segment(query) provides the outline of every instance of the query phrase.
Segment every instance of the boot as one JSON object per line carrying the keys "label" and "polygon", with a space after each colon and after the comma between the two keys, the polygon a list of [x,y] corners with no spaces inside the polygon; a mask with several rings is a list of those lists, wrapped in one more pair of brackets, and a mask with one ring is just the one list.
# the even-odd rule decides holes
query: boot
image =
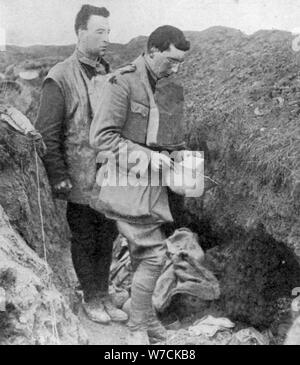
{"label": "boot", "polygon": [[154,311],[149,314],[147,322],[147,331],[151,345],[152,344],[159,342],[165,342],[167,338],[167,331],[165,328],[158,319],[154,312]]}
{"label": "boot", "polygon": [[105,310],[103,303],[99,301],[95,302],[94,300],[93,302],[83,303],[83,308],[88,318],[92,321],[103,324],[107,324],[110,323],[111,319],[110,317]]}
{"label": "boot", "polygon": [[148,345],[150,344],[149,339],[147,332],[147,319],[144,311],[133,311],[131,307],[130,312],[130,319],[127,326],[128,326],[129,330],[127,342],[128,345]]}
{"label": "boot", "polygon": [[113,322],[126,322],[128,319],[128,315],[123,311],[119,309],[114,306],[109,298],[107,298],[103,300],[103,303],[105,310]]}

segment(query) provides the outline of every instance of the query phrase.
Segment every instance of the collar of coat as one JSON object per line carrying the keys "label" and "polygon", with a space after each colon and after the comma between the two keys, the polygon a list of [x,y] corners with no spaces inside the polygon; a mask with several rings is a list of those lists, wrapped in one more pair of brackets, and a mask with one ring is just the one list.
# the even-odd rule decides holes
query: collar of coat
{"label": "collar of coat", "polygon": [[110,70],[110,66],[108,62],[103,58],[98,57],[97,59],[92,59],[82,52],[77,48],[76,47],[75,54],[76,56],[79,61],[80,62],[84,64],[88,65],[94,68],[95,69],[97,73],[109,73]]}
{"label": "collar of coat", "polygon": [[153,80],[155,83],[156,84],[158,80],[157,76],[155,74],[147,61],[146,56],[145,58],[145,53],[143,53],[142,56],[144,60],[146,67],[149,72],[150,76]]}

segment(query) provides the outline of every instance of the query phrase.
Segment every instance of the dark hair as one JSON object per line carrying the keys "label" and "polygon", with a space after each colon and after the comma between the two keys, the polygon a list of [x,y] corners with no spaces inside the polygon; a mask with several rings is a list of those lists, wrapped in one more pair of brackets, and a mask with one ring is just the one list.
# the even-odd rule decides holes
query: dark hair
{"label": "dark hair", "polygon": [[170,49],[169,48],[172,43],[178,50],[186,51],[190,49],[190,42],[186,40],[183,32],[179,29],[175,27],[169,25],[165,25],[159,27],[150,34],[147,45],[147,50],[150,51],[152,47],[156,47],[160,52]]}
{"label": "dark hair", "polygon": [[81,29],[87,29],[87,25],[89,18],[93,15],[102,16],[106,18],[110,15],[109,11],[104,7],[97,7],[90,5],[86,4],[81,7],[81,8],[76,17],[75,24],[75,31],[77,35],[80,28]]}

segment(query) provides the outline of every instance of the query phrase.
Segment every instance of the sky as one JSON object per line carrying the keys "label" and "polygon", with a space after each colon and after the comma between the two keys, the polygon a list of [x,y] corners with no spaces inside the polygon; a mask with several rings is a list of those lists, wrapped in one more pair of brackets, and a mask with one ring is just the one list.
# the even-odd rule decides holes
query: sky
{"label": "sky", "polygon": [[249,34],[261,29],[278,29],[290,31],[300,31],[300,0],[294,0],[0,0],[0,47],[3,43],[20,45],[47,44],[72,44],[76,42],[76,36],[74,32],[74,19],[82,4],[88,3],[93,5],[104,6],[111,12],[110,20],[111,28],[110,42],[126,43],[140,35],[148,35],[157,27],[164,24],[173,25],[183,30],[203,30],[209,27],[219,25],[235,28]]}

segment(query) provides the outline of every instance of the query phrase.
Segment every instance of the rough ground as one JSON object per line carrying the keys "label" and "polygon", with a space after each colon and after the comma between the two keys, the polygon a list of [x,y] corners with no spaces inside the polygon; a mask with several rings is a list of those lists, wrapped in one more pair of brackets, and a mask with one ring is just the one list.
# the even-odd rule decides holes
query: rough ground
{"label": "rough ground", "polygon": [[[249,36],[233,29],[215,27],[197,34],[190,34],[193,46],[180,77],[185,88],[187,136],[191,147],[195,149],[203,148],[207,155],[206,173],[219,183],[219,187],[201,199],[189,199],[186,204],[192,212],[201,219],[207,219],[212,230],[219,233],[218,240],[221,245],[230,243],[233,252],[224,272],[223,289],[225,306],[229,314],[237,319],[243,319],[255,326],[263,326],[275,320],[268,310],[279,297],[290,297],[292,289],[299,286],[300,212],[300,154],[299,96],[300,92],[300,55],[292,50],[292,37],[290,33],[278,31],[261,31]],[[292,257],[289,248],[298,256],[298,264],[296,257]]]}
{"label": "rough ground", "polygon": [[89,345],[126,345],[128,330],[126,326],[121,324],[113,323],[107,325],[103,325],[95,323],[89,320],[81,310],[79,314],[79,319],[89,339]]}
{"label": "rough ground", "polygon": [[0,205],[0,285],[5,294],[5,303],[0,312],[0,345],[15,345],[74,344],[87,344],[86,334],[82,329],[79,320],[72,312],[64,297],[49,280],[52,275],[51,268],[47,269],[44,261],[40,259],[34,251],[29,248],[22,238],[11,226],[8,218]]}
{"label": "rough ground", "polygon": [[190,34],[194,46],[182,72],[180,77],[185,87],[187,133],[191,147],[196,148],[203,146],[207,153],[207,173],[220,183],[220,187],[206,197],[205,201],[190,201],[191,209],[210,218],[211,223],[229,235],[231,230],[236,227],[247,229],[261,223],[274,238],[284,242],[296,252],[300,249],[300,202],[299,198],[300,170],[299,158],[300,140],[299,112],[300,78],[300,55],[292,50],[292,37],[290,33],[278,31],[260,31],[248,37],[235,29],[211,28],[196,35]]}
{"label": "rough ground", "polygon": [[[1,120],[0,125],[0,171],[1,175],[0,184],[0,287],[5,290],[6,311],[0,313],[0,343],[25,344],[54,344],[56,338],[53,334],[53,310],[55,310],[57,321],[57,331],[61,343],[68,344],[75,344],[86,343],[86,337],[77,318],[70,309],[76,305],[76,298],[74,291],[77,281],[71,262],[69,246],[68,230],[64,219],[63,205],[53,203],[51,191],[45,171],[38,154],[42,154],[42,144],[20,134],[9,127]],[[45,255],[50,266],[51,286],[49,281],[45,261]],[[37,176],[39,176],[40,187],[41,211],[38,202],[38,181]],[[43,241],[42,221],[44,226],[45,251]]]}
{"label": "rough ground", "polygon": [[57,202],[54,203],[45,170],[38,154],[42,154],[41,143],[36,144],[37,157],[35,153],[35,144],[33,140],[18,133],[1,121],[0,124],[0,171],[1,175],[0,184],[0,203],[7,215],[11,224],[24,239],[30,248],[34,250],[40,257],[44,257],[44,251],[42,235],[42,224],[38,200],[38,183],[37,176],[39,176],[41,205],[42,211],[45,236],[45,244],[47,248],[47,258],[51,267],[55,273],[55,283],[72,301],[74,283],[78,282],[77,281],[71,262],[69,251],[69,233],[64,214],[64,204]]}

